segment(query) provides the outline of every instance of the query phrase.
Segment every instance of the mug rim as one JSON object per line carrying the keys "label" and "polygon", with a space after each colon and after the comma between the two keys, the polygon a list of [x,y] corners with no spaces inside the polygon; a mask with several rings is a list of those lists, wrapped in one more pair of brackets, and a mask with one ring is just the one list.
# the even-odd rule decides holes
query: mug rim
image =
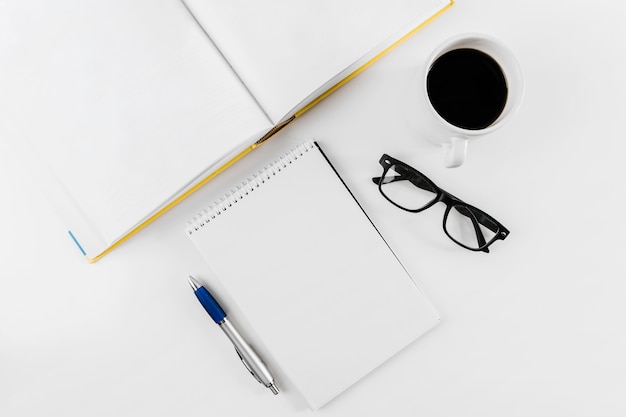
{"label": "mug rim", "polygon": [[[422,77],[423,91],[427,105],[434,117],[446,126],[456,132],[468,136],[475,136],[487,134],[498,129],[511,117],[518,111],[525,91],[524,84],[524,80],[519,62],[508,46],[498,39],[493,36],[487,34],[476,32],[469,32],[456,35],[448,38],[439,44],[431,53],[426,61],[425,72]],[[517,73],[515,88],[518,92],[511,103],[508,98],[504,108],[498,117],[493,123],[486,127],[481,129],[468,129],[457,126],[451,123],[441,116],[433,106],[428,95],[427,77],[436,59],[448,52],[454,50],[453,45],[472,41],[485,41],[492,44],[500,51],[502,51],[511,64],[509,69]],[[508,83],[509,77],[509,72],[504,69],[500,60],[488,53],[500,66],[504,75]]]}

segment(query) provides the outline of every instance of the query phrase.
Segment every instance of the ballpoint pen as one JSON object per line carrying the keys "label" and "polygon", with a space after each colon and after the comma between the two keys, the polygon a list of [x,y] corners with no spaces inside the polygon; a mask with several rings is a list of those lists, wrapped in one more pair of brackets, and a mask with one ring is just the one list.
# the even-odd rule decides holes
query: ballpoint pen
{"label": "ballpoint pen", "polygon": [[274,382],[274,378],[267,367],[258,355],[252,348],[243,338],[228,319],[224,311],[210,293],[197,281],[192,276],[188,276],[188,280],[196,296],[204,308],[211,317],[220,327],[233,344],[237,353],[244,365],[253,376],[262,384],[269,389],[276,395],[279,391]]}

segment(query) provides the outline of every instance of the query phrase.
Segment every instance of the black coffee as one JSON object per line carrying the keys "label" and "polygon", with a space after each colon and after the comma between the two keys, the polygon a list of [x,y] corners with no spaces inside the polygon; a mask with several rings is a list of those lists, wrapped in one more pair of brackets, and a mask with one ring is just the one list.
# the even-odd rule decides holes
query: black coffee
{"label": "black coffee", "polygon": [[464,129],[478,130],[490,126],[499,116],[505,107],[508,91],[505,76],[499,64],[491,57],[485,53],[474,49],[465,48],[450,51],[438,58],[433,64],[427,76],[427,90],[429,99],[437,113],[449,123]]}

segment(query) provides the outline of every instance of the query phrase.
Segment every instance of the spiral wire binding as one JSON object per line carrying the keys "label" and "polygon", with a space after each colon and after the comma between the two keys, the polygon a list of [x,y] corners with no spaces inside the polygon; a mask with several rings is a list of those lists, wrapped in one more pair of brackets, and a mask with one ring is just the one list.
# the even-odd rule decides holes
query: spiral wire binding
{"label": "spiral wire binding", "polygon": [[289,151],[262,169],[253,174],[234,188],[204,209],[190,220],[186,229],[186,233],[190,235],[215,219],[241,200],[247,195],[261,186],[267,181],[271,180],[277,173],[281,172],[306,153],[315,146],[314,141],[308,140]]}

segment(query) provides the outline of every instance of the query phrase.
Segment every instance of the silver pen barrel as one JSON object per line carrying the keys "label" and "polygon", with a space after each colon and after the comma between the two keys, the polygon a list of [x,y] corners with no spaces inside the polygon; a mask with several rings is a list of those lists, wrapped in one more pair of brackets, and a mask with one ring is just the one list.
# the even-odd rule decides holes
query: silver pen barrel
{"label": "silver pen barrel", "polygon": [[218,324],[233,344],[246,368],[253,374],[257,380],[272,391],[275,395],[279,393],[279,391],[274,382],[274,379],[267,367],[258,355],[252,348],[243,338],[226,317]]}

